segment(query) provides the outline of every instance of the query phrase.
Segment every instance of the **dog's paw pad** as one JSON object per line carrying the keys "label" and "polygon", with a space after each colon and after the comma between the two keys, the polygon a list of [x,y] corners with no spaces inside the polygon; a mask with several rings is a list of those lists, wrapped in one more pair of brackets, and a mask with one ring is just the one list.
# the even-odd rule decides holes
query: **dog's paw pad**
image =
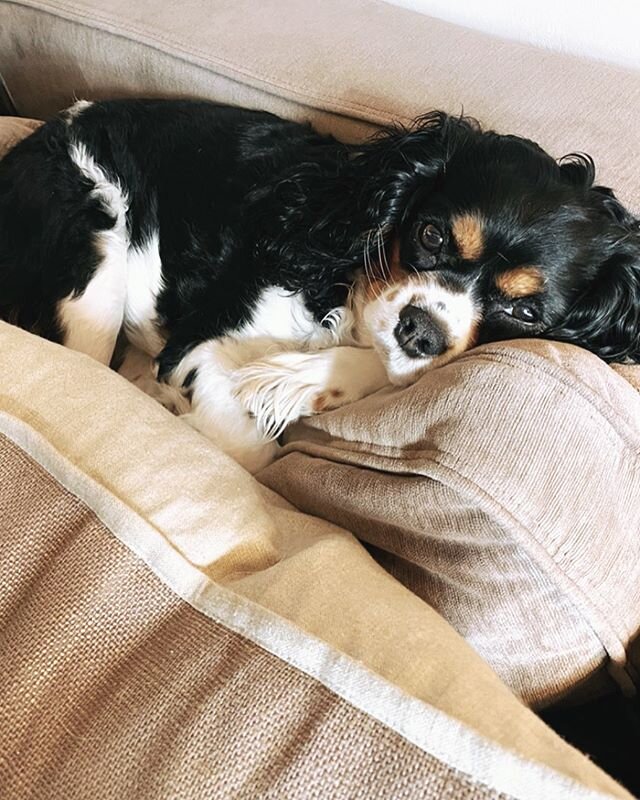
{"label": "dog's paw pad", "polygon": [[344,404],[345,391],[338,389],[330,389],[321,392],[312,400],[311,407],[314,413],[320,413],[338,408]]}

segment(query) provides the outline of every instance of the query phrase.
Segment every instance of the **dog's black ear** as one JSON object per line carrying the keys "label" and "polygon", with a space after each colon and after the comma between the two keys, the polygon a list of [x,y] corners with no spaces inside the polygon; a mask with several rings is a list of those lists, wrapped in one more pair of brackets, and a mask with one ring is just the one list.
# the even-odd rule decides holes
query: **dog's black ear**
{"label": "dog's black ear", "polygon": [[359,149],[354,156],[352,164],[361,188],[358,201],[358,205],[363,214],[365,228],[391,228],[400,222],[408,207],[407,200],[417,190],[429,190],[443,171],[447,162],[461,141],[480,129],[478,123],[471,118],[450,116],[440,111],[434,111],[416,119],[409,127],[397,125],[382,130]]}
{"label": "dog's black ear", "polygon": [[623,206],[610,189],[595,185],[589,190],[592,207],[599,211],[599,219],[604,221],[604,225],[594,225],[594,244],[600,263],[594,278],[572,307],[561,328],[551,335],[587,348],[607,361],[626,361],[640,362],[640,221]]}

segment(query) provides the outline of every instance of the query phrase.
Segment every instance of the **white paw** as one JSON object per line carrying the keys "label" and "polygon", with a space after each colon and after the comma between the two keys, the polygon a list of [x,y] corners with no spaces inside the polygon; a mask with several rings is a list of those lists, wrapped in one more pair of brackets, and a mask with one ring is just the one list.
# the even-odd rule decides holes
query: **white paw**
{"label": "white paw", "polygon": [[238,370],[233,377],[235,387],[234,394],[254,419],[255,423],[265,437],[271,440],[277,439],[288,425],[301,417],[310,413],[318,386],[311,367],[311,363],[307,363],[311,356],[294,352],[284,352],[250,364]]}
{"label": "white paw", "polygon": [[361,398],[387,383],[386,373],[379,359],[373,351],[352,347],[337,347],[314,353],[282,352],[243,367],[234,374],[235,395],[244,407],[253,417],[258,427],[268,439],[276,439],[288,425],[303,417],[338,408]]}

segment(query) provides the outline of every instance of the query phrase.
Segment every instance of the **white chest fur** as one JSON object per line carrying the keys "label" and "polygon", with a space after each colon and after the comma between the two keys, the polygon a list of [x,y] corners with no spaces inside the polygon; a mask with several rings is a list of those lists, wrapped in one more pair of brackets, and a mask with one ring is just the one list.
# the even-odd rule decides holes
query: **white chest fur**
{"label": "white chest fur", "polygon": [[300,295],[293,295],[278,287],[271,287],[263,291],[253,311],[251,321],[235,333],[234,337],[244,339],[269,338],[279,342],[291,344],[316,343],[317,338],[326,338],[327,330],[317,322],[306,308]]}
{"label": "white chest fur", "polygon": [[138,247],[131,247],[128,252],[127,263],[127,289],[124,319],[128,338],[135,345],[151,355],[158,355],[163,346],[163,340],[156,329],[156,300],[162,288],[162,272],[159,248],[159,238],[156,231],[148,241]]}

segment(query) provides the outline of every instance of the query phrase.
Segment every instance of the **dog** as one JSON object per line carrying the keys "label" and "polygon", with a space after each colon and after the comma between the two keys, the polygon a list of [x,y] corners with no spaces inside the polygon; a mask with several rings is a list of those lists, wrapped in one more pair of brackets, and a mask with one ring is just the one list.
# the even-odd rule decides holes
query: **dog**
{"label": "dog", "polygon": [[[113,365],[120,337],[148,362],[147,388],[252,472],[273,460],[283,428],[300,417],[336,408],[391,384],[403,386],[481,342],[532,336],[552,338],[585,347],[606,360],[640,360],[640,226],[609,189],[594,184],[595,166],[589,155],[573,154],[557,162],[531,140],[484,130],[474,120],[431,111],[409,127],[390,126],[360,145],[346,144],[304,125],[265,112],[184,100],[124,100],[103,102],[80,101],[22,141],[0,163],[0,318]],[[123,371],[144,379],[145,368],[139,359]]]}

